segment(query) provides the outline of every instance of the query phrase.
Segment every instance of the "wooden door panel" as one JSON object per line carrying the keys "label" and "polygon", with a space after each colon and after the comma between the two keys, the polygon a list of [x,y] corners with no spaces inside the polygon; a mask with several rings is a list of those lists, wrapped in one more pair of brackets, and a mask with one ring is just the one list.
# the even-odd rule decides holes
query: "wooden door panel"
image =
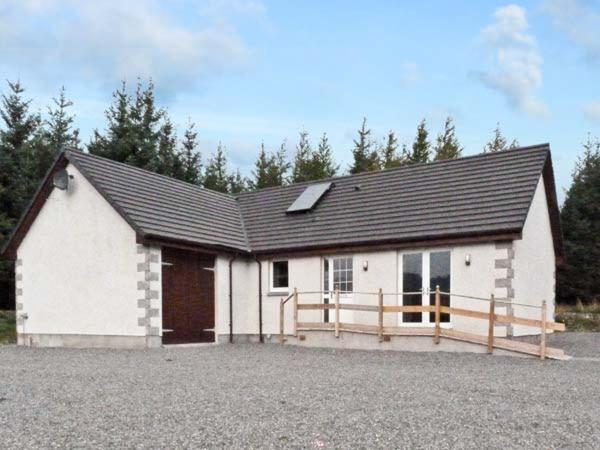
{"label": "wooden door panel", "polygon": [[174,343],[214,342],[214,317],[215,313],[214,304],[214,274],[211,270],[214,266],[214,257],[209,255],[170,248],[163,248],[162,252],[163,268],[162,274],[163,284],[163,343],[169,344]]}

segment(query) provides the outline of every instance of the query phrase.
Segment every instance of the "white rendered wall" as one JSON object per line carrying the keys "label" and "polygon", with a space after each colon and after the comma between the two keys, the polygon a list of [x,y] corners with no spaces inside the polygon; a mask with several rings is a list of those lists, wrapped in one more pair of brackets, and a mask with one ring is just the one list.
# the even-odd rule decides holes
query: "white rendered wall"
{"label": "white rendered wall", "polygon": [[[523,230],[522,239],[514,241],[515,257],[514,280],[515,302],[533,305],[541,306],[542,300],[546,300],[548,308],[548,319],[553,320],[554,314],[555,292],[555,256],[549,216],[543,179],[540,178]],[[514,315],[536,319],[540,319],[541,313],[539,309],[514,305]],[[521,326],[514,326],[514,335],[539,334],[540,329]]]}
{"label": "white rendered wall", "polygon": [[[20,298],[22,309],[19,314],[25,313],[29,316],[24,325],[26,334],[74,334],[130,336],[145,336],[146,328],[138,324],[139,311],[137,301],[139,297],[137,266],[139,259],[134,231],[91,185],[75,167],[69,165],[67,169],[74,177],[70,183],[68,191],[53,190],[17,251],[17,258],[22,262],[20,267],[22,294]],[[18,333],[24,332],[20,324]]]}
{"label": "white rendered wall", "polygon": [[[370,292],[374,294],[382,287],[384,294],[399,292],[400,260],[403,253],[449,250],[451,254],[451,291],[455,294],[478,297],[486,300],[476,300],[453,296],[450,304],[455,307],[488,312],[491,294],[501,299],[501,291],[506,296],[506,288],[499,289],[496,285],[500,279],[509,277],[515,294],[514,302],[540,305],[544,297],[548,302],[550,319],[554,309],[554,252],[543,185],[540,181],[523,232],[523,239],[505,243],[487,243],[441,247],[427,247],[398,251],[394,250],[352,254],[354,287],[352,303],[377,305],[377,296],[365,294]],[[262,260],[263,332],[266,336],[279,333],[279,301],[291,294],[295,286],[300,292],[300,303],[322,303],[322,294],[302,294],[323,290],[323,256],[283,257],[277,259],[289,260],[289,292],[270,292],[270,280],[271,260]],[[234,333],[258,334],[258,270],[256,261],[237,259],[234,264]],[[217,261],[218,334],[228,334],[228,257],[219,257]],[[457,330],[487,335],[488,321],[458,316],[453,316],[451,326]],[[353,312],[354,323],[377,324],[377,314],[370,312]],[[299,322],[322,321],[322,311],[299,311]],[[293,310],[291,299],[285,307],[285,331],[290,334],[293,329]],[[539,310],[514,307],[514,314],[525,317],[539,318]],[[514,258],[509,269],[496,269],[497,260],[514,252]],[[391,326],[398,324],[398,314],[386,313],[384,317],[385,324]],[[540,330],[524,327],[514,327],[514,334],[537,334]],[[384,295],[384,305],[398,305],[398,296]],[[506,324],[496,325],[495,336],[505,336],[507,331]],[[496,313],[507,314],[510,310],[504,303],[496,303]],[[468,254],[471,264],[464,263]],[[362,270],[365,262],[369,265],[367,270]],[[325,255],[331,257],[343,255]]]}

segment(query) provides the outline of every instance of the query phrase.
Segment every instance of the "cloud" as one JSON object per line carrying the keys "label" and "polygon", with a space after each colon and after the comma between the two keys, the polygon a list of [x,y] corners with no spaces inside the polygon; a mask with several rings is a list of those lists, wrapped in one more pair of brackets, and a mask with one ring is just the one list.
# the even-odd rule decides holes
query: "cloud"
{"label": "cloud", "polygon": [[[108,85],[115,86],[115,81],[123,79],[132,80],[139,76],[146,78],[152,77],[159,91],[183,90],[228,72],[244,70],[252,66],[254,53],[245,43],[233,25],[227,24],[225,11],[218,13],[215,6],[205,14],[197,10],[186,15],[167,11],[159,1],[113,0],[82,2],[75,0],[10,0],[0,8],[0,39],[3,43],[3,66],[17,69],[21,73],[33,70],[48,77],[65,79],[74,75],[83,80],[94,81],[101,80]],[[236,7],[236,15],[249,11],[256,15],[262,4],[257,1],[236,0],[228,2]],[[183,1],[184,11],[193,11]]]}
{"label": "cloud", "polygon": [[542,87],[543,79],[541,67],[543,62],[538,49],[535,37],[528,32],[529,28],[525,9],[517,5],[512,4],[497,9],[494,14],[494,22],[481,30],[480,37],[491,58],[491,68],[486,71],[476,72],[475,77],[488,87],[503,93],[512,108],[537,116],[545,115],[548,111],[546,105],[540,100],[536,98],[537,91]]}
{"label": "cloud", "polygon": [[542,10],[551,17],[554,26],[559,30],[565,33],[572,41],[581,46],[585,51],[588,62],[596,64],[600,63],[600,10],[596,9],[577,0],[545,0],[542,4]]}
{"label": "cloud", "polygon": [[586,118],[589,120],[600,124],[600,100],[591,101],[586,103],[582,105],[582,110]]}
{"label": "cloud", "polygon": [[400,79],[403,85],[410,85],[416,83],[422,79],[422,74],[420,69],[417,63],[408,61],[401,64]]}

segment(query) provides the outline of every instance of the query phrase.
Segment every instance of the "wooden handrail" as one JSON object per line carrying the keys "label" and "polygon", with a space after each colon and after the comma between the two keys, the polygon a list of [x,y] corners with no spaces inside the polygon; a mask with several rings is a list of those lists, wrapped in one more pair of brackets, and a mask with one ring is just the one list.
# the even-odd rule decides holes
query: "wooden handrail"
{"label": "wooden handrail", "polygon": [[[521,348],[524,353],[539,355],[542,360],[547,356],[557,357],[559,350],[547,348],[547,331],[565,331],[565,325],[547,319],[547,304],[544,299],[540,308],[542,313],[539,320],[516,316],[512,314],[497,314],[494,307],[498,301],[492,294],[489,299],[459,295],[443,292],[436,285],[434,305],[384,305],[383,300],[385,294],[380,288],[376,294],[378,298],[378,305],[350,304],[340,302],[340,295],[344,292],[337,290],[333,291],[334,304],[315,303],[299,304],[299,295],[308,293],[299,291],[295,288],[292,294],[280,300],[280,342],[285,342],[284,325],[284,307],[289,300],[293,299],[294,309],[293,335],[298,337],[298,330],[332,330],[337,339],[341,332],[370,333],[378,335],[379,341],[383,343],[385,335],[410,335],[433,336],[434,343],[438,344],[442,336],[487,345],[488,352],[492,353],[494,348],[501,348],[511,350]],[[499,323],[508,323],[541,329],[540,346],[494,337],[494,326]],[[441,314],[446,314],[484,320],[488,321],[488,332],[486,336],[442,328],[441,323]],[[402,313],[435,313],[435,320],[431,327],[391,326],[383,326],[385,313]],[[441,305],[441,295],[456,296],[480,300],[489,301],[489,312]],[[341,310],[377,312],[377,325],[369,325],[341,322],[340,315]],[[334,310],[335,314],[333,323],[309,322],[299,322],[298,311],[313,310],[317,311]],[[311,291],[310,294],[326,292],[333,293],[330,291]],[[516,303],[512,305],[537,306]],[[420,294],[429,294],[428,293],[416,292]],[[537,350],[531,350],[534,346]]]}

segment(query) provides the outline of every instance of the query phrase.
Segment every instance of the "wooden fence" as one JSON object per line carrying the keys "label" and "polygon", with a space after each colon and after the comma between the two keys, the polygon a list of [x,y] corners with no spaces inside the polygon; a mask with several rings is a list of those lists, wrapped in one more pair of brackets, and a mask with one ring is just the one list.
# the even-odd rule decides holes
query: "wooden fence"
{"label": "wooden fence", "polygon": [[[340,291],[334,291],[334,303],[299,303],[300,294],[321,294],[325,292],[300,292],[295,288],[292,294],[280,301],[280,343],[285,342],[284,317],[285,304],[291,299],[293,303],[293,336],[298,337],[298,331],[328,330],[333,332],[336,338],[343,332],[363,333],[377,335],[380,342],[384,342],[386,336],[432,336],[434,344],[439,344],[441,337],[479,344],[487,346],[488,353],[492,353],[494,348],[508,350],[538,356],[543,360],[547,357],[560,359],[565,356],[563,350],[546,346],[547,331],[565,331],[565,324],[547,320],[547,306],[545,300],[538,306],[496,300],[492,294],[489,299],[443,292],[436,286],[434,305],[384,305],[384,295],[381,289],[377,292],[353,293],[367,295],[378,295],[378,305],[350,304],[340,303]],[[539,345],[494,336],[494,326],[500,324],[514,324],[541,329]],[[432,327],[384,326],[384,313],[418,313],[434,313],[435,320]],[[488,322],[488,335],[481,335],[441,326],[441,314],[449,314]],[[378,325],[370,325],[340,322],[340,310],[377,312]],[[489,302],[488,312],[441,305],[441,295],[480,301]],[[539,319],[534,319],[505,314],[498,314],[495,307],[499,303],[539,309]],[[299,322],[298,313],[307,310],[334,310],[334,322]],[[387,295],[420,295],[424,293],[420,292],[401,292]]]}

